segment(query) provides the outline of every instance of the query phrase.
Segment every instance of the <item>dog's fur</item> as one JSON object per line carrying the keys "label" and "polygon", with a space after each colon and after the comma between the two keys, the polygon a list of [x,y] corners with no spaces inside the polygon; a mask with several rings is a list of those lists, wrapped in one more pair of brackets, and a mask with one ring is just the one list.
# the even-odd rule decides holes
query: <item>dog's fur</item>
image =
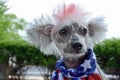
{"label": "dog's fur", "polygon": [[[100,16],[93,17],[91,14],[82,12],[83,13],[78,13],[78,15],[70,14],[66,16],[65,14],[64,17],[64,18],[59,15],[60,11],[58,11],[58,13],[54,15],[55,21],[54,20],[49,18],[50,17],[43,17],[39,19],[41,20],[36,21],[32,24],[31,25],[30,29],[27,30],[28,37],[30,42],[36,46],[40,48],[40,50],[44,52],[46,54],[54,54],[57,56],[63,57],[64,58],[64,62],[67,68],[75,68],[84,60],[84,56],[86,55],[88,47],[89,48],[93,48],[94,44],[95,44],[103,40],[107,29],[106,25],[104,21],[104,17],[100,17]],[[108,80],[104,77],[103,73],[99,67],[98,65],[97,67],[98,71],[102,77],[103,79],[104,80]],[[78,9],[77,7],[76,9]],[[60,19],[61,18],[63,19]]]}

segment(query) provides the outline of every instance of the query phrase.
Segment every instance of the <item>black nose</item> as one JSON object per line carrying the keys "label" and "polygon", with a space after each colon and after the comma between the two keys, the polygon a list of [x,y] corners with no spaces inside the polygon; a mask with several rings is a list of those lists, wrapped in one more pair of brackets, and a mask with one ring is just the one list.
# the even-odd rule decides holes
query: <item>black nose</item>
{"label": "black nose", "polygon": [[82,44],[77,42],[78,43],[73,43],[72,47],[76,50],[80,50],[82,48]]}

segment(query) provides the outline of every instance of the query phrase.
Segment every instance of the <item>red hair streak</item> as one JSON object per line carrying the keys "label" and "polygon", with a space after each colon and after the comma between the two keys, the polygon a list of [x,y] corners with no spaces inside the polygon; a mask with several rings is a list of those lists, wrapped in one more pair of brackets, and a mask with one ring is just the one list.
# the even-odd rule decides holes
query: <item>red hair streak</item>
{"label": "red hair streak", "polygon": [[58,9],[58,12],[55,17],[58,21],[61,21],[65,19],[67,17],[72,16],[76,17],[74,16],[79,16],[81,18],[85,16],[87,12],[84,12],[83,9],[78,6],[74,4],[71,4],[67,6],[66,5],[65,3],[62,8]]}

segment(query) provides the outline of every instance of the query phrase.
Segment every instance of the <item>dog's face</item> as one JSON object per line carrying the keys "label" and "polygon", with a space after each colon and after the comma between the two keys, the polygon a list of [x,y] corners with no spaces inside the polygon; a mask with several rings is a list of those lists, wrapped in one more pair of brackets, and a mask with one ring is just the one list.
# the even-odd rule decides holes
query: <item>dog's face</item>
{"label": "dog's face", "polygon": [[62,55],[66,57],[77,57],[81,56],[85,54],[87,50],[87,39],[89,31],[86,25],[81,23],[81,24],[77,22],[71,22],[67,24],[63,23],[62,22],[59,26],[58,24],[55,28],[54,27],[52,32],[51,35],[53,40],[55,44],[60,51],[61,53],[62,51]]}
{"label": "dog's face", "polygon": [[42,24],[44,25],[40,24],[42,23],[33,25],[31,26],[33,27],[27,30],[28,37],[30,42],[40,48],[40,50],[44,52],[46,54],[54,54],[59,56],[70,57],[79,57],[85,55],[87,49],[93,47],[94,44],[104,39],[104,38],[106,31],[106,24],[104,22],[104,18],[102,17],[95,17],[97,18],[93,18],[86,21],[88,22],[73,21],[73,20],[64,21],[60,23],[55,25],[51,24]]}
{"label": "dog's face", "polygon": [[58,11],[57,17],[55,17],[56,22],[54,23],[56,24],[52,24],[52,20],[47,17],[41,17],[39,21],[38,19],[38,23],[34,23],[31,28],[27,30],[28,37],[30,42],[36,46],[40,48],[40,50],[46,54],[53,54],[61,56],[61,55],[65,57],[79,57],[85,55],[87,49],[93,47],[94,44],[99,42],[99,41],[103,40],[106,32],[106,25],[104,22],[104,18],[99,16],[93,17],[92,17],[88,14],[85,13],[81,11],[81,9],[74,5],[71,5],[67,8],[66,9],[65,5],[61,14],[61,11]]}

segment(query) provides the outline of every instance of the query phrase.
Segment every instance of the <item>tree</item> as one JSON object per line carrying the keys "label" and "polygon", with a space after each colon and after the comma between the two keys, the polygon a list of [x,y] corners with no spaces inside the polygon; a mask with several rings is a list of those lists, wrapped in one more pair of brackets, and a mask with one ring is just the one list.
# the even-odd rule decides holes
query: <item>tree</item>
{"label": "tree", "polygon": [[[7,44],[8,40],[10,43],[15,41],[18,40],[18,41],[22,40],[20,36],[18,35],[18,31],[22,29],[24,29],[22,28],[26,25],[26,21],[25,23],[24,19],[19,19],[15,16],[17,15],[12,14],[8,14],[7,12],[9,9],[7,6],[5,1],[0,1],[0,41],[1,45],[0,52],[0,65],[4,66],[3,65],[7,68],[3,70],[5,70],[8,69],[9,65],[8,66],[9,59],[11,55],[12,54],[8,54],[8,52],[5,47],[3,50],[4,44],[3,43]],[[8,74],[8,71],[2,71],[6,74]]]}
{"label": "tree", "polygon": [[97,46],[94,48],[94,50],[97,55],[99,64],[103,67],[102,68],[106,70],[107,72],[108,73],[118,75],[120,76],[120,39],[118,38],[119,39],[113,38],[114,39],[109,39],[102,42],[102,44],[95,45]]}
{"label": "tree", "polygon": [[[23,40],[19,41],[16,41],[12,42],[6,41],[2,43],[1,41],[0,46],[0,53],[2,53],[0,57],[0,63],[5,63],[9,61],[7,60],[11,58],[9,57],[11,57],[12,64],[13,63],[17,66],[12,66],[11,64],[11,70],[8,71],[14,70],[13,71],[9,73],[12,75],[14,75],[19,71],[17,70],[23,69],[21,68],[27,65],[33,65],[42,66],[46,66],[48,69],[53,70],[54,68],[53,66],[56,60],[56,57],[51,55],[48,56],[44,55],[41,51],[40,53],[40,50],[30,45],[30,44]],[[15,61],[12,57],[15,57],[16,60]],[[8,59],[6,59],[7,57]]]}
{"label": "tree", "polygon": [[24,27],[26,23],[24,20],[25,19],[19,19],[15,16],[17,15],[11,14],[7,14],[7,10],[8,10],[7,6],[4,4],[7,2],[0,1],[0,41],[11,40],[17,40],[15,39],[19,40],[20,38],[20,36],[18,36],[18,31],[24,28]]}
{"label": "tree", "polygon": [[[26,65],[36,65],[41,66],[39,65],[45,66],[51,69],[55,69],[54,68],[53,66],[56,60],[56,57],[50,55],[48,56],[43,55],[43,53],[38,49],[32,46],[24,40],[21,37],[18,33],[19,30],[23,30],[27,23],[26,23],[24,19],[18,19],[16,15],[14,14],[10,14],[6,12],[9,10],[9,9],[6,4],[6,2],[2,1],[0,1],[0,64],[3,64],[8,68],[4,69],[3,69],[3,72],[7,72],[6,75],[7,73],[6,77],[7,76],[9,75],[7,74],[14,75],[16,75],[19,70]],[[9,65],[10,60],[13,63]],[[7,77],[6,80],[8,80]],[[4,70],[7,70],[5,71]]]}
{"label": "tree", "polygon": [[[6,41],[7,41],[11,42],[9,41],[13,42],[18,40],[19,41],[23,39],[19,36],[18,31],[22,29],[23,29],[23,28],[26,24],[27,23],[23,20],[25,19],[19,19],[15,16],[17,15],[12,14],[8,14],[6,13],[8,9],[5,3],[7,2],[4,1],[0,1],[0,43],[6,43],[7,45]],[[6,60],[7,62],[7,59]]]}

